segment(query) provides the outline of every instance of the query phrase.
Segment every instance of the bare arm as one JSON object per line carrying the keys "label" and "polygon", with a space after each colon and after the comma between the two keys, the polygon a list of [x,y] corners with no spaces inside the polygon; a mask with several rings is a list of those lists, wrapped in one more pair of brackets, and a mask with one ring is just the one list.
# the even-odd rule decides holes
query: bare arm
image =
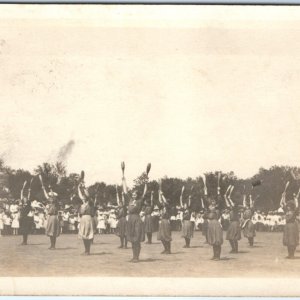
{"label": "bare arm", "polygon": [[299,201],[300,187],[299,190],[295,198],[295,205],[297,209],[299,206]]}
{"label": "bare arm", "polygon": [[163,192],[161,196],[162,198],[162,200],[164,204],[167,204],[167,201],[164,195],[163,196]]}
{"label": "bare arm", "polygon": [[145,198],[147,191],[147,181],[145,184],[143,193],[142,198],[143,200]]}
{"label": "bare arm", "polygon": [[123,191],[122,194],[122,205],[125,205],[125,195]]}
{"label": "bare arm", "polygon": [[185,188],[183,185],[181,192],[180,199],[180,204],[182,208],[183,206],[183,193]]}
{"label": "bare arm", "polygon": [[49,196],[43,184],[42,186],[42,190],[43,188],[44,195],[47,200],[49,199]]}
{"label": "bare arm", "polygon": [[120,205],[120,198],[119,197],[117,185],[116,186],[116,193],[117,203],[119,207]]}
{"label": "bare arm", "polygon": [[224,195],[225,202],[227,207],[230,207],[231,206],[229,201],[227,197],[227,195],[229,192],[231,188],[231,185],[229,185]]}
{"label": "bare arm", "polygon": [[85,198],[82,193],[81,190],[80,185],[78,185],[78,194],[79,198],[83,201],[85,200]]}
{"label": "bare arm", "polygon": [[154,201],[153,200],[154,196],[154,192],[152,190],[151,192],[151,196],[150,200],[151,204],[151,207],[153,207],[153,203]]}
{"label": "bare arm", "polygon": [[202,196],[201,199],[201,205],[204,210],[205,208],[204,202]]}
{"label": "bare arm", "polygon": [[229,202],[231,206],[234,206],[234,204],[231,198],[231,195],[234,189],[234,186],[232,186],[228,197]]}
{"label": "bare arm", "polygon": [[125,194],[129,193],[128,192],[128,189],[125,177],[122,177],[123,192]]}
{"label": "bare arm", "polygon": [[22,200],[24,196],[24,189],[27,183],[27,181],[25,181],[21,190],[21,193],[20,196]]}
{"label": "bare arm", "polygon": [[253,208],[254,206],[254,202],[252,198],[252,196],[250,193],[249,198],[250,204],[250,208]]}

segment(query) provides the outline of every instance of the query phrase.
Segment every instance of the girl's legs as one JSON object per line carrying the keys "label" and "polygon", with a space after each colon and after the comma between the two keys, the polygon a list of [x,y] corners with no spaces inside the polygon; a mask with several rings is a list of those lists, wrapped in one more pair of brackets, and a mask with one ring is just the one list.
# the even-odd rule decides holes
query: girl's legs
{"label": "girl's legs", "polygon": [[48,249],[52,249],[50,250],[55,249],[56,241],[56,236],[50,236],[50,248]]}
{"label": "girl's legs", "polygon": [[234,253],[235,251],[235,247],[234,240],[229,240],[230,245],[232,249],[230,252],[230,253]]}
{"label": "girl's legs", "polygon": [[162,243],[164,247],[164,249],[161,253],[161,254],[165,254],[167,251],[166,241],[165,240],[161,240]]}
{"label": "girl's legs", "polygon": [[152,233],[151,232],[147,232],[147,244],[152,244]]}
{"label": "girl's legs", "polygon": [[167,249],[167,254],[171,254],[171,241],[166,241]]}
{"label": "girl's legs", "polygon": [[236,240],[234,241],[235,249],[235,253],[238,253],[238,240]]}
{"label": "girl's legs", "polygon": [[23,234],[23,238],[22,245],[27,245],[28,234],[27,236],[27,234]]}
{"label": "girl's legs", "polygon": [[121,245],[120,244],[119,248],[123,248],[124,246],[124,237],[121,237],[120,235],[120,239]]}

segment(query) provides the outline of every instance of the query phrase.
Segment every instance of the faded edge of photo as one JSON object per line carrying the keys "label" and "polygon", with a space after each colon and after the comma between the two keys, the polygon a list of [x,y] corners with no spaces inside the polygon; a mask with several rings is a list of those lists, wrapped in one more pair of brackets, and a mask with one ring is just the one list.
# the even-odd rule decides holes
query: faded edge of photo
{"label": "faded edge of photo", "polygon": [[113,277],[79,277],[75,278],[63,277],[41,277],[25,278],[16,277],[6,278],[2,277],[0,280],[0,295],[15,296],[25,295],[44,296],[55,296],[59,295],[66,296],[148,296],[266,296],[298,296],[300,293],[300,280],[293,278],[246,278],[242,279],[236,278],[163,278]]}

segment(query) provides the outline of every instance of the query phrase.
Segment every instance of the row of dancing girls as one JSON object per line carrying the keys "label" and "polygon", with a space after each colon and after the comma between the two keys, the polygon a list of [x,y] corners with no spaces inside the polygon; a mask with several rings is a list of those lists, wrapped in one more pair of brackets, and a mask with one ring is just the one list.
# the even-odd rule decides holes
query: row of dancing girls
{"label": "row of dancing girls", "polygon": [[[56,238],[60,235],[60,227],[58,217],[58,207],[57,194],[53,192],[51,186],[49,192],[47,192],[44,186],[41,176],[39,176],[44,194],[46,199],[48,203],[47,208],[47,223],[45,233],[50,239],[50,245],[49,249],[51,250],[55,249],[56,242]],[[20,233],[23,238],[22,245],[27,245],[28,241],[28,237],[31,231],[33,223],[33,216],[30,215],[31,209],[31,201],[30,197],[31,193],[31,186],[33,179],[32,177],[29,187],[27,197],[24,195],[24,191],[27,184],[27,181],[24,182],[21,192],[21,197],[20,220]]]}

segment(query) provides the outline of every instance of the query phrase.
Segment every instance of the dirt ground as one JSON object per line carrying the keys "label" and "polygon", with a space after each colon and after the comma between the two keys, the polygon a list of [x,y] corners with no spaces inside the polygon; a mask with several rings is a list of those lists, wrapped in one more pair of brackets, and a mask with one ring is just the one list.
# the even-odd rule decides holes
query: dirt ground
{"label": "dirt ground", "polygon": [[286,249],[282,244],[282,233],[257,233],[254,248],[249,248],[244,238],[239,242],[239,254],[229,254],[230,249],[229,244],[225,239],[225,232],[221,261],[211,261],[212,251],[211,247],[205,243],[201,232],[195,232],[194,237],[191,242],[191,248],[187,249],[183,248],[184,241],[181,237],[179,232],[173,232],[172,255],[164,255],[160,254],[163,249],[161,243],[156,240],[155,232],[152,245],[143,244],[139,263],[135,264],[128,262],[131,258],[131,249],[118,249],[119,243],[118,237],[112,234],[108,235],[97,235],[91,250],[91,256],[82,256],[83,245],[76,235],[64,234],[57,239],[57,249],[53,251],[48,250],[49,244],[48,238],[43,235],[35,235],[29,236],[29,246],[21,246],[21,236],[10,236],[0,237],[0,276],[130,276],[195,277],[287,277],[298,277],[300,264],[300,249],[296,253],[296,259],[292,260],[285,259],[287,253]]}

